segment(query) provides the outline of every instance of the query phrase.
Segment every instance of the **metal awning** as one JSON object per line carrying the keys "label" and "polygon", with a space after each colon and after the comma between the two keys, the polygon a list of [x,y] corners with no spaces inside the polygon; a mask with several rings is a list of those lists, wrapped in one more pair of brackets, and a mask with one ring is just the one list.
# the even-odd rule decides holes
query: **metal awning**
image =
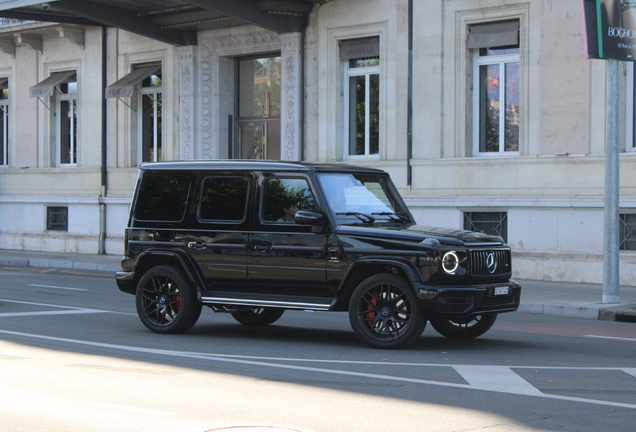
{"label": "metal awning", "polygon": [[160,65],[148,66],[137,68],[122,78],[106,88],[106,98],[113,98],[130,97],[135,86],[154,73],[161,69]]}
{"label": "metal awning", "polygon": [[469,25],[468,32],[467,46],[469,49],[482,48],[486,48],[517,45],[519,42],[519,20],[510,20],[480,24]]}
{"label": "metal awning", "polygon": [[71,82],[70,78],[76,76],[76,71],[66,71],[62,72],[57,72],[50,75],[50,76],[34,86],[30,87],[30,97],[44,97],[51,96],[53,93],[54,87],[64,82]]}
{"label": "metal awning", "polygon": [[197,33],[201,31],[251,24],[279,33],[299,32],[306,24],[306,18],[319,0],[146,0],[142,1],[120,0],[50,0],[46,1],[24,0],[0,0],[0,17],[27,20],[95,26],[115,27],[178,46],[197,44]]}

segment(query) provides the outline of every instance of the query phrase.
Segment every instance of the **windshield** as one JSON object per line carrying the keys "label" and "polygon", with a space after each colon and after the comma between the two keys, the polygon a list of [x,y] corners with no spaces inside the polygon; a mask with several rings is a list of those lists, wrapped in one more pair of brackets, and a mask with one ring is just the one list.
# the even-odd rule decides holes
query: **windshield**
{"label": "windshield", "polygon": [[342,222],[349,220],[355,220],[359,222],[371,223],[378,221],[411,222],[410,214],[398,193],[393,186],[388,177],[364,174],[338,174],[320,174],[318,177],[331,212]]}

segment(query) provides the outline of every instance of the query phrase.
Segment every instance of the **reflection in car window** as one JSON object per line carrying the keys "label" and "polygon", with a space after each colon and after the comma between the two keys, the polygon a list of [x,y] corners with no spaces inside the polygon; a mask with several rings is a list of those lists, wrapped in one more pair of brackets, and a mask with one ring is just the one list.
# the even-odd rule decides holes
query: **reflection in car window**
{"label": "reflection in car window", "polygon": [[319,180],[330,208],[334,214],[355,213],[373,214],[396,213],[402,213],[403,209],[398,205],[393,190],[389,188],[382,177],[366,175],[342,174],[320,174]]}
{"label": "reflection in car window", "polygon": [[190,187],[190,179],[186,176],[169,174],[153,175],[145,174],[142,179],[137,198],[135,217],[138,220],[175,222],[182,220],[185,212],[187,199]]}
{"label": "reflection in car window", "polygon": [[263,221],[282,222],[293,222],[293,216],[297,210],[315,210],[315,203],[313,195],[306,180],[295,178],[270,178],[265,181],[263,190],[264,194],[263,198],[262,217]]}
{"label": "reflection in car window", "polygon": [[241,221],[245,219],[248,193],[248,178],[235,178],[211,177],[204,179],[201,196],[201,202],[199,208],[199,217],[203,220],[234,221]]}

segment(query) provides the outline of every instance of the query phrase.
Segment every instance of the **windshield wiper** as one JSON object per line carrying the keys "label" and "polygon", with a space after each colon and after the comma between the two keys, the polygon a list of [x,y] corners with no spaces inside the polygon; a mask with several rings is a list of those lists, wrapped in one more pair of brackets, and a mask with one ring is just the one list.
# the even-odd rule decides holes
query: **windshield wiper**
{"label": "windshield wiper", "polygon": [[375,218],[366,214],[358,212],[343,212],[341,213],[336,213],[336,215],[355,216],[359,219],[364,223],[372,224],[375,222]]}
{"label": "windshield wiper", "polygon": [[398,221],[402,221],[406,222],[411,220],[409,218],[403,215],[391,212],[381,212],[377,213],[372,213],[372,215],[388,216],[391,220]]}

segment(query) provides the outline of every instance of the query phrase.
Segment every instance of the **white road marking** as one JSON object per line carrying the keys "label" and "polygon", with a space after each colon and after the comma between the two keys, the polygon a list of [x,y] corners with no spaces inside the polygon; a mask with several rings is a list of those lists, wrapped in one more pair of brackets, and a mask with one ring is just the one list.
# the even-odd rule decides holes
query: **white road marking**
{"label": "white road marking", "polygon": [[4,313],[0,313],[0,318],[9,317],[39,316],[56,315],[63,315],[82,314],[99,313],[103,313],[107,311],[87,309],[74,309],[76,310],[52,311],[42,311],[26,312]]}
{"label": "white road marking", "polygon": [[106,313],[109,311],[82,308],[58,305],[47,304],[12,300],[0,299],[0,302],[30,305],[61,309],[65,309],[66,310],[44,311],[31,311],[7,313],[0,313],[0,318],[7,317],[41,316],[54,315],[82,314],[95,313]]}
{"label": "white road marking", "polygon": [[107,403],[95,402],[91,402],[83,404],[84,405],[121,411],[154,416],[166,416],[175,415],[175,413],[164,412],[160,411],[138,408],[127,406],[111,404]]}
{"label": "white road marking", "polygon": [[630,338],[614,337],[606,336],[588,335],[584,335],[584,337],[593,338],[604,339],[615,340],[628,341],[632,341],[636,342],[636,339],[634,338]]}
{"label": "white road marking", "polygon": [[[520,385],[518,379],[511,380],[512,385],[507,390],[505,386],[501,386],[497,389],[486,389],[471,385],[451,383],[403,377],[348,371],[275,363],[269,363],[261,361],[249,360],[245,357],[237,358],[204,353],[176,351],[101,343],[10,331],[0,329],[0,334],[10,335],[44,340],[124,351],[184,358],[249,365],[336,375],[340,375],[372,379],[447,387],[471,390],[489,391],[558,400],[578,402],[597,405],[636,409],[636,404],[632,404],[540,393],[529,395],[525,387],[522,392],[517,391]],[[582,370],[625,370],[625,368],[608,368],[576,368]],[[450,367],[463,367],[466,365],[439,364],[435,365],[431,364],[427,366]],[[572,369],[574,368],[542,367],[540,369]],[[515,366],[501,367],[507,369],[514,369],[520,367]],[[471,380],[475,373],[470,372]],[[294,361],[292,358],[287,361]],[[391,365],[391,363],[381,363]],[[520,368],[529,368],[524,366]]]}
{"label": "white road marking", "polygon": [[452,367],[474,388],[484,390],[508,393],[521,394],[536,396],[541,396],[544,394],[518,375],[508,367],[498,366],[459,365]]}
{"label": "white road marking", "polygon": [[627,369],[622,369],[622,371],[635,377],[636,377],[636,368],[625,368]]}
{"label": "white road marking", "polygon": [[81,291],[89,291],[86,289],[77,288],[65,287],[53,286],[45,285],[33,284],[29,284],[29,286],[36,287],[54,289],[64,290]]}

